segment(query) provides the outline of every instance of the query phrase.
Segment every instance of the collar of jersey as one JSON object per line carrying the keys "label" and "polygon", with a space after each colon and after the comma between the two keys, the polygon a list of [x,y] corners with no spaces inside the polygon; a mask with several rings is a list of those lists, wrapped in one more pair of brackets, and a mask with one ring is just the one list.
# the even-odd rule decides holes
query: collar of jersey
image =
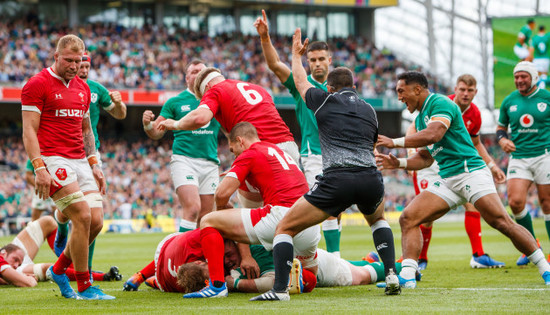
{"label": "collar of jersey", "polygon": [[321,83],[315,80],[311,74],[310,73],[309,78],[311,78],[311,81],[315,82],[316,84],[321,86],[326,87],[327,83],[326,79],[323,83]]}
{"label": "collar of jersey", "polygon": [[68,88],[69,86],[70,80],[69,82],[65,82],[65,80],[61,77],[56,74],[51,68],[50,66],[48,69],[47,67],[49,74],[50,72],[50,75],[59,80]]}
{"label": "collar of jersey", "polygon": [[425,100],[420,111],[420,113],[424,111],[425,107],[425,106],[431,98],[433,95],[434,97],[434,93],[430,93],[428,97]]}

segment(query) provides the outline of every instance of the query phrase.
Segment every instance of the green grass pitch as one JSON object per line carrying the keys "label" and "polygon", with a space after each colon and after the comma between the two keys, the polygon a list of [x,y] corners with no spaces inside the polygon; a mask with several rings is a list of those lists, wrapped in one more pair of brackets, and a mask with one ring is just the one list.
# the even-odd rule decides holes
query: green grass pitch
{"label": "green grass pitch", "polygon": [[[435,222],[429,256],[429,263],[422,279],[415,290],[404,290],[400,296],[385,296],[382,290],[373,285],[365,286],[315,289],[312,293],[291,296],[291,302],[248,302],[253,294],[230,293],[229,297],[224,299],[210,299],[184,300],[180,294],[157,292],[142,284],[139,292],[122,292],[122,282],[97,282],[105,292],[118,298],[113,301],[77,301],[61,298],[56,284],[44,281],[34,288],[17,288],[10,286],[1,286],[2,304],[0,314],[84,314],[143,313],[166,314],[177,313],[182,314],[209,313],[213,314],[284,313],[447,313],[455,312],[541,314],[550,311],[549,289],[545,286],[536,268],[531,265],[522,269],[516,266],[515,262],[519,255],[508,239],[483,223],[484,250],[496,259],[507,263],[504,269],[474,270],[468,265],[471,255],[469,242],[462,222]],[[95,250],[94,269],[107,270],[112,264],[119,267],[125,279],[151,261],[157,244],[166,234],[106,234],[99,237]],[[343,228],[341,247],[343,256],[348,259],[357,260],[373,249],[372,237],[369,227],[349,226]],[[544,227],[544,221],[534,220],[535,228],[541,238],[543,248],[550,249]],[[45,243],[35,262],[54,262],[54,255]],[[398,256],[400,253],[400,230],[396,224],[392,224],[396,239]],[[0,238],[0,244],[6,244],[11,238]]]}

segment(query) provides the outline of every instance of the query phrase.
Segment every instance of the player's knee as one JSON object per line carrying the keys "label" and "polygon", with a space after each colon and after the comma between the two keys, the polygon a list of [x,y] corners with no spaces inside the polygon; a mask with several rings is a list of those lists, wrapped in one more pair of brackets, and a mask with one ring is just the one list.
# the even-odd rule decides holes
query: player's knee
{"label": "player's knee", "polygon": [[508,201],[511,208],[514,212],[515,214],[517,211],[521,211],[524,209],[525,205],[525,200],[524,198],[516,197],[510,197]]}
{"label": "player's knee", "polygon": [[52,232],[57,228],[57,224],[52,216],[44,216],[39,219],[40,225],[42,229],[43,232],[47,235]]}
{"label": "player's knee", "polygon": [[399,223],[401,227],[401,229],[408,228],[412,228],[415,224],[414,220],[413,219],[408,213],[404,212],[403,212],[399,218]]}
{"label": "player's knee", "polygon": [[91,214],[87,211],[79,211],[79,212],[72,216],[71,218],[72,224],[76,227],[77,225],[80,229],[84,229],[88,231],[90,230],[91,220]]}

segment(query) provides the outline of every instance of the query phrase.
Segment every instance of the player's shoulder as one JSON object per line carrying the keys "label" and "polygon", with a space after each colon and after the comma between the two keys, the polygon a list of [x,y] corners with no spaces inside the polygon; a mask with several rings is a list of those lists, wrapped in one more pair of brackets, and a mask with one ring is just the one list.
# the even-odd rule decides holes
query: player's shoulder
{"label": "player's shoulder", "polygon": [[477,115],[475,116],[479,116],[481,115],[481,111],[480,111],[478,106],[474,103],[472,102],[469,107],[469,111],[471,111],[471,113]]}
{"label": "player's shoulder", "polygon": [[521,98],[521,95],[518,90],[514,90],[514,91],[507,95],[504,99],[502,103],[502,106],[508,105],[510,103],[519,98]]}
{"label": "player's shoulder", "polygon": [[429,98],[427,102],[431,107],[436,108],[448,107],[453,108],[458,107],[448,96],[436,93],[432,93],[430,97],[429,95],[428,98]]}
{"label": "player's shoulder", "polygon": [[47,68],[43,69],[43,70],[31,77],[25,85],[26,86],[34,86],[46,84],[48,80],[48,76],[51,76],[48,72]]}
{"label": "player's shoulder", "polygon": [[96,90],[107,91],[107,89],[100,83],[99,82],[88,79],[87,81],[83,81],[89,86],[90,90],[94,89]]}
{"label": "player's shoulder", "polygon": [[547,91],[549,90],[539,88],[539,92],[538,90],[539,96],[546,98],[550,98],[550,91]]}

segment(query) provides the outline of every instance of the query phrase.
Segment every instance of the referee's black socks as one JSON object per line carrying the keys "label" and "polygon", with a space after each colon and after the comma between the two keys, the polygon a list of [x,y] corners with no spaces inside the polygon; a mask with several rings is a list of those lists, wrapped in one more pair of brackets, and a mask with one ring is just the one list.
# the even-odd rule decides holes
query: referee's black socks
{"label": "referee's black socks", "polygon": [[293,241],[291,236],[286,234],[279,234],[274,237],[273,244],[274,244],[273,251],[273,256],[275,272],[275,280],[273,288],[274,292],[286,292],[287,290],[289,279],[289,275],[292,267],[293,259]]}
{"label": "referee's black socks", "polygon": [[373,237],[374,244],[381,260],[384,265],[385,273],[387,275],[390,268],[395,271],[395,251],[393,233],[387,221],[385,220],[380,220],[371,226]]}

